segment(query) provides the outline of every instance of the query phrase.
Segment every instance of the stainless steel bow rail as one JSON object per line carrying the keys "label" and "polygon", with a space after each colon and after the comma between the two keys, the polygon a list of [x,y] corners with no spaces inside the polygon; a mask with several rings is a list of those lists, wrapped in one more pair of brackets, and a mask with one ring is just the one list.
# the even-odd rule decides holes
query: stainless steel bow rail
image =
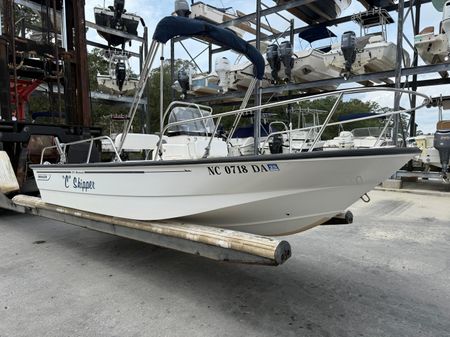
{"label": "stainless steel bow rail", "polygon": [[[217,135],[218,127],[221,120],[225,117],[235,116],[235,120],[231,133],[234,133],[243,114],[268,109],[285,106],[332,96],[337,97],[323,124],[303,128],[289,129],[270,133],[263,143],[260,146],[260,153],[263,153],[270,139],[277,135],[287,135],[290,140],[293,132],[307,131],[312,133],[317,130],[315,137],[311,145],[308,149],[309,152],[313,151],[327,127],[385,117],[389,117],[390,121],[392,116],[400,114],[407,114],[425,107],[429,106],[432,98],[422,93],[402,89],[378,87],[380,88],[360,88],[346,89],[328,93],[322,93],[310,96],[292,99],[280,102],[276,102],[253,107],[245,107],[229,112],[214,114],[211,107],[194,103],[175,101],[170,104],[160,118],[165,122],[170,112],[177,106],[194,108],[198,110],[201,117],[168,123],[164,126],[160,135],[160,140],[156,149],[155,160],[163,160],[163,137],[168,130],[179,125],[184,125],[195,122],[202,122],[206,126],[206,120],[217,120],[215,129],[210,136],[209,144],[205,149],[204,158],[209,157],[209,148],[213,140]],[[425,100],[421,104],[413,108],[388,112],[365,117],[358,118],[337,122],[330,122],[343,99],[347,95],[360,94],[369,92],[389,92],[421,97]],[[124,134],[118,147],[108,136],[106,136],[69,143],[60,143],[56,140],[56,145],[44,149],[40,159],[43,164],[44,152],[56,148],[60,155],[60,162],[64,164],[67,150],[71,145],[85,143],[90,143],[90,148],[86,162],[89,162],[93,145],[95,141],[104,140],[108,141],[111,145],[116,156],[115,161],[121,161],[120,154],[123,148],[124,140],[126,136]],[[386,132],[389,123],[386,123],[376,142],[375,147],[379,145],[383,136]],[[231,136],[227,136],[227,143],[230,144]],[[242,106],[246,105],[249,100],[244,100]],[[292,148],[290,144],[289,148],[291,153]]]}
{"label": "stainless steel bow rail", "polygon": [[[333,106],[322,125],[303,128],[294,129],[271,133],[262,146],[260,146],[260,152],[263,152],[264,148],[270,138],[278,134],[286,134],[290,136],[291,132],[306,131],[313,129],[319,130],[309,151],[313,151],[323,133],[327,127],[366,120],[375,119],[382,117],[389,117],[403,113],[406,114],[428,106],[433,99],[429,96],[419,92],[395,88],[378,87],[376,88],[354,88],[341,90],[333,92],[322,93],[310,96],[303,97],[251,107],[236,110],[228,112],[211,115],[180,121],[169,123],[164,127],[161,133],[161,138],[171,127],[209,119],[220,120],[225,117],[236,116],[237,121],[243,114],[251,112],[285,106],[332,96],[338,96]],[[396,94],[422,97],[424,100],[421,104],[413,108],[388,112],[372,116],[357,118],[346,121],[330,123],[330,122],[338,107],[345,95],[367,93],[369,92],[391,92]],[[161,149],[163,142],[159,142],[157,150],[158,159],[163,160]],[[379,143],[382,136],[386,129],[380,135],[377,144]],[[210,138],[216,137],[215,131]],[[163,118],[165,119],[167,115],[167,111]],[[193,107],[198,105],[191,103]],[[230,136],[227,140],[229,142]]]}

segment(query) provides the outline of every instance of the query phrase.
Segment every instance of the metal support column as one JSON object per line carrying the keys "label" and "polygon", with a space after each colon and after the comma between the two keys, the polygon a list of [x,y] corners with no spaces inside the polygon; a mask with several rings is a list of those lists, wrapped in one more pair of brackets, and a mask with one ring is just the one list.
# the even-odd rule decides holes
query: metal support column
{"label": "metal support column", "polygon": [[[170,82],[172,85],[175,81],[175,43],[173,39],[171,39],[170,42]],[[171,100],[174,101],[175,99],[175,90],[173,87],[171,90]]]}
{"label": "metal support column", "polygon": [[[397,56],[395,74],[395,88],[401,88],[401,74],[403,58],[403,36],[404,14],[404,0],[399,0],[398,6],[397,37]],[[394,144],[397,145],[398,141],[399,127],[401,123],[401,117],[398,113],[394,117],[393,140]],[[401,94],[397,93],[396,92],[394,100],[394,111],[398,111],[400,107]]]}
{"label": "metal support column", "polygon": [[[416,1],[416,6],[414,26],[414,36],[418,35],[420,31],[421,4],[421,1]],[[409,136],[412,137],[416,136],[417,129],[416,126],[416,111],[412,111],[410,118],[410,132]],[[411,90],[415,92],[418,88],[417,81],[418,77],[416,73],[412,79],[412,85]],[[417,50],[415,48],[413,62],[412,67],[418,67],[418,58],[419,58]],[[411,100],[411,107],[416,107],[417,102],[417,98],[414,94]]]}
{"label": "metal support column", "polygon": [[10,89],[10,80],[8,64],[8,54],[8,39],[0,35],[0,115],[0,119],[9,120],[11,119],[11,112]]}
{"label": "metal support column", "polygon": [[[255,155],[259,154],[260,137],[261,129],[261,110],[259,109],[255,111],[254,118],[254,153]],[[257,0],[256,3],[256,48],[260,51],[261,39],[261,0]],[[257,106],[260,106],[262,102],[261,81],[259,79],[256,84],[256,91],[255,102]]]}
{"label": "metal support column", "polygon": [[91,112],[89,92],[89,75],[87,51],[86,36],[86,24],[84,7],[85,9],[85,0],[73,1],[75,16],[74,28],[75,34],[75,52],[77,63],[77,97],[78,123],[86,127],[91,126]]}

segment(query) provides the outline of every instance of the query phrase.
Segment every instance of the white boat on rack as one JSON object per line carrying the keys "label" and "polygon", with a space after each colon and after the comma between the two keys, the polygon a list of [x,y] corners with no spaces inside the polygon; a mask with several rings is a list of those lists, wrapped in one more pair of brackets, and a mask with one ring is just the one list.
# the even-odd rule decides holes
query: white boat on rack
{"label": "white boat on rack", "polygon": [[[293,47],[289,41],[283,41],[280,45],[274,44],[268,47],[266,56],[268,63],[266,67],[266,77],[271,79],[274,82],[285,82],[302,83],[322,80],[329,78],[335,78],[340,76],[340,72],[337,70],[328,66],[325,62],[325,58],[326,52],[332,48],[328,46],[323,46],[319,48],[313,48],[312,43],[322,40],[337,37],[329,29],[324,26],[305,28],[298,36],[309,43],[311,47],[294,53]],[[335,90],[338,85],[328,85],[324,86],[319,86],[309,90],[310,91]]]}
{"label": "white boat on rack", "polygon": [[427,64],[434,64],[448,62],[450,53],[450,1],[448,1],[444,4],[443,11],[443,15],[438,34],[434,34],[434,26],[427,27],[420,32],[415,38],[414,45],[423,61]]}
{"label": "white boat on rack", "polygon": [[[292,8],[287,10],[292,14],[305,22],[309,24],[322,23],[336,18],[340,16],[344,10],[348,8],[352,1],[350,0],[330,0],[326,1],[320,0],[310,1],[309,3]],[[293,0],[273,0],[279,5],[284,4],[289,2]]]}
{"label": "white boat on rack", "polygon": [[[395,69],[397,58],[397,47],[395,43],[387,41],[387,34],[386,25],[394,22],[388,12],[382,9],[375,9],[368,12],[360,13],[353,16],[353,20],[360,25],[363,34],[360,38],[356,38],[356,34],[350,31],[343,34],[341,43],[334,44],[331,50],[325,54],[325,64],[329,67],[338,71],[345,76],[351,76],[351,74],[362,74],[376,72],[386,71]],[[404,50],[404,57],[403,62],[405,66],[409,66],[410,60],[408,53]],[[373,27],[381,27],[381,32],[371,33],[368,30]]]}
{"label": "white boat on rack", "polygon": [[[203,74],[191,75],[189,81],[187,93],[199,96],[205,95],[224,94],[230,91],[246,91],[250,85],[254,76],[254,70],[252,62],[246,62],[238,64],[231,64],[227,57],[220,57],[216,60],[214,72]],[[264,78],[261,82],[261,87],[267,87],[271,84]],[[179,88],[175,83],[176,88],[181,92],[181,85]],[[178,83],[181,81],[178,78]]]}
{"label": "white boat on rack", "polygon": [[[341,151],[313,151],[320,136],[334,114],[345,92],[360,92],[368,89],[349,90],[336,93],[337,100],[308,152],[273,155],[261,155],[229,157],[226,140],[217,132],[223,118],[235,115],[237,122],[243,114],[296,103],[307,98],[300,98],[249,108],[245,107],[256,84],[254,79],[239,110],[214,115],[209,107],[175,101],[161,115],[161,131],[159,135],[148,135],[159,140],[153,143],[152,157],[147,160],[123,161],[119,156],[126,138],[138,105],[133,106],[130,112],[130,121],[116,150],[116,161],[106,163],[89,163],[90,155],[95,139],[91,140],[91,146],[85,163],[75,164],[64,164],[65,153],[73,144],[56,144],[61,159],[61,163],[32,166],[43,202],[111,216],[143,220],[155,220],[176,219],[182,222],[201,224],[266,235],[282,235],[302,231],[323,223],[344,210],[414,156],[419,151],[414,148],[387,148]],[[200,25],[185,18],[168,17],[162,20],[156,29],[148,58],[144,66],[145,74],[140,83],[141,94],[151,70],[159,45],[178,35],[210,34],[214,38],[239,39],[234,34],[210,25]],[[261,79],[264,74],[264,59],[251,46],[243,44],[239,52],[245,53],[255,66],[257,78]],[[376,89],[381,90],[408,92],[397,89]],[[427,99],[423,94],[414,93]]]}

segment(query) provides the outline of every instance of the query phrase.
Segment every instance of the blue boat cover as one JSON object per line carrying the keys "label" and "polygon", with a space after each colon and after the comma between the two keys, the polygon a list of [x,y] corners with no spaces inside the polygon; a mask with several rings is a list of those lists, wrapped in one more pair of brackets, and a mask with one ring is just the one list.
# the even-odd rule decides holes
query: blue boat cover
{"label": "blue boat cover", "polygon": [[255,76],[260,80],[264,78],[265,63],[264,59],[259,51],[254,47],[239,37],[231,31],[200,20],[181,17],[169,16],[162,19],[158,24],[153,35],[153,39],[156,41],[164,44],[171,39],[177,36],[204,36],[210,38],[215,44],[229,48],[239,53],[243,54],[253,63],[255,71]]}
{"label": "blue boat cover", "polygon": [[310,43],[320,40],[328,38],[333,38],[337,36],[325,26],[324,25],[320,25],[318,26],[314,26],[307,28],[299,33],[299,37],[304,40],[308,41]]}

